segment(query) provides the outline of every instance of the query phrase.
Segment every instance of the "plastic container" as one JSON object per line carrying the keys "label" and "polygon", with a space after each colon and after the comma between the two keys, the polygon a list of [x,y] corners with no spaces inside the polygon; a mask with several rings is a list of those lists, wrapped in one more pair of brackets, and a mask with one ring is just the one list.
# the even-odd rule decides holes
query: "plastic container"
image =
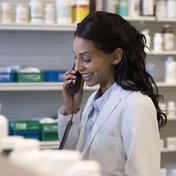
{"label": "plastic container", "polygon": [[50,3],[49,4],[45,4],[44,15],[45,16],[44,20],[45,18],[44,22],[47,24],[54,24],[55,23],[56,11],[54,5],[55,4]]}
{"label": "plastic container", "polygon": [[12,3],[8,2],[3,2],[2,5],[2,23],[10,23],[14,22],[15,15],[14,11],[14,7]]}
{"label": "plastic container", "polygon": [[32,0],[30,1],[31,17],[31,23],[35,24],[39,24],[43,23],[44,17],[44,4],[43,0]]}
{"label": "plastic container", "polygon": [[163,41],[162,34],[160,33],[156,33],[154,34],[153,43],[153,50],[157,52],[160,51],[164,50],[163,49]]}
{"label": "plastic container", "polygon": [[3,156],[8,157],[14,149],[14,148],[17,143],[19,143],[23,140],[25,139],[21,136],[8,136],[6,137],[1,137],[0,140],[0,154]]}
{"label": "plastic container", "polygon": [[47,70],[49,71],[45,71],[45,81],[50,82],[63,82],[64,80],[64,75],[66,71],[62,70]]}
{"label": "plastic container", "polygon": [[15,80],[18,82],[43,82],[44,80],[44,75],[41,71],[40,73],[16,73]]}
{"label": "plastic container", "polygon": [[9,122],[10,124],[11,131],[12,135],[17,135],[18,137],[18,135],[28,138],[40,139],[40,126],[39,121],[35,120],[14,120]]}
{"label": "plastic container", "polygon": [[41,141],[58,141],[58,124],[56,123],[46,124],[48,123],[39,124],[41,125]]}
{"label": "plastic container", "polygon": [[145,36],[146,40],[146,46],[148,47],[145,47],[145,51],[147,52],[150,51],[151,47],[151,38],[149,34],[149,29],[144,29],[144,31],[143,29],[141,33]]}
{"label": "plastic container", "polygon": [[0,71],[0,82],[8,83],[9,82],[13,82],[14,80],[14,73],[13,72],[7,73],[1,73]]}
{"label": "plastic container", "polygon": [[168,111],[168,119],[176,119],[176,103],[173,101],[169,101],[168,104],[168,109],[167,107]]}
{"label": "plastic container", "polygon": [[156,1],[156,18],[160,19],[161,18],[166,18],[167,14],[167,10],[166,1],[164,0],[160,0]]}
{"label": "plastic container", "polygon": [[72,22],[72,1],[70,0],[56,0],[56,4],[57,18],[57,23],[60,24],[71,24]]}
{"label": "plastic container", "polygon": [[169,24],[165,24],[162,30],[163,42],[163,50],[174,50],[175,46],[175,36],[174,32],[172,28]]}
{"label": "plastic container", "polygon": [[128,16],[128,1],[126,0],[121,0],[119,4],[119,15],[124,16]]}
{"label": "plastic container", "polygon": [[75,1],[72,7],[72,21],[73,23],[77,23],[81,21],[89,14],[90,8],[89,0],[75,0]]}
{"label": "plastic container", "polygon": [[166,1],[167,3],[167,7],[166,5],[167,9],[167,18],[176,18],[176,0],[168,0]]}
{"label": "plastic container", "polygon": [[154,0],[141,0],[141,15],[144,16],[154,16]]}
{"label": "plastic container", "polygon": [[16,8],[16,23],[25,24],[29,22],[29,9],[28,5],[24,4],[20,3],[22,4],[18,4]]}
{"label": "plastic container", "polygon": [[95,161],[80,161],[76,163],[73,166],[72,165],[68,171],[67,170],[65,176],[101,176],[100,171],[101,173],[100,169],[100,165]]}
{"label": "plastic container", "polygon": [[166,83],[170,83],[172,84],[176,83],[176,61],[172,58],[174,57],[168,56],[165,61],[165,81]]}
{"label": "plastic container", "polygon": [[1,114],[0,115],[0,138],[3,137],[9,136],[8,135],[8,130],[9,132],[8,127],[8,119],[4,116]]}

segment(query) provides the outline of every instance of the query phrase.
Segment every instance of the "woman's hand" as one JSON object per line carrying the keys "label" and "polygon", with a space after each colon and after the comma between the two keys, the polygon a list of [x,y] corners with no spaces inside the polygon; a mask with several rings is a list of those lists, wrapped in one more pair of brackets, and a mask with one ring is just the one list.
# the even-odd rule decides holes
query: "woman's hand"
{"label": "woman's hand", "polygon": [[69,85],[70,83],[74,83],[76,78],[76,76],[74,74],[77,72],[74,70],[70,70],[66,72],[64,76],[64,82],[63,91],[63,95],[65,107],[64,115],[73,114],[79,111],[82,100],[83,92],[83,88],[84,82],[81,78],[81,84],[80,88],[78,92],[74,94],[70,92]]}

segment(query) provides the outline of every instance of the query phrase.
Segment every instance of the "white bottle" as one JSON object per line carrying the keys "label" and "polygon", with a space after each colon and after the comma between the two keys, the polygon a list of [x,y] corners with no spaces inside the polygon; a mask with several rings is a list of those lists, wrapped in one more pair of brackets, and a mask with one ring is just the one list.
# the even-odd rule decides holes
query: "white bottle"
{"label": "white bottle", "polygon": [[0,23],[2,23],[2,7],[0,3]]}
{"label": "white bottle", "polygon": [[169,101],[168,104],[168,119],[175,119],[176,117],[176,105],[174,101]]}
{"label": "white bottle", "polygon": [[160,0],[156,1],[156,18],[158,19],[162,18],[166,18],[167,14],[167,10],[166,1],[164,0]]}
{"label": "white bottle", "polygon": [[167,169],[165,168],[161,168],[160,171],[160,175],[163,176],[167,176]]}
{"label": "white bottle", "polygon": [[176,16],[176,0],[167,0],[167,7],[166,5],[167,9],[167,18],[175,18]]}
{"label": "white bottle", "polygon": [[22,4],[18,4],[16,8],[16,23],[25,24],[29,22],[29,9],[28,5]]}
{"label": "white bottle", "polygon": [[[8,135],[8,119],[4,116],[1,114],[0,115],[0,138],[3,137],[9,136]],[[0,105],[0,113],[1,111],[1,103]]]}
{"label": "white bottle", "polygon": [[32,0],[30,1],[31,15],[31,23],[38,24],[44,23],[43,22],[44,18],[44,4],[42,0]]}
{"label": "white bottle", "polygon": [[153,50],[157,52],[160,51],[164,50],[163,49],[163,41],[162,34],[160,33],[156,33],[154,34],[153,43]]}
{"label": "white bottle", "polygon": [[165,61],[165,81],[166,83],[170,83],[172,84],[176,83],[176,61],[172,58],[174,57],[168,56]]}
{"label": "white bottle", "polygon": [[71,24],[72,20],[72,1],[70,0],[56,0],[56,4],[57,18],[57,23],[60,24]]}
{"label": "white bottle", "polygon": [[129,0],[128,3],[128,16],[133,17],[139,17],[140,15],[140,0]]}
{"label": "white bottle", "polygon": [[45,4],[45,10],[44,8],[45,18],[45,23],[48,24],[54,24],[55,22],[55,16],[56,16],[54,4],[50,3],[49,4]]}
{"label": "white bottle", "polygon": [[151,38],[149,34],[149,30],[148,29],[144,29],[144,31],[143,29],[141,33],[145,36],[146,40],[146,46],[148,47],[145,47],[145,51],[147,52],[150,51],[151,47]]}
{"label": "white bottle", "polygon": [[2,23],[12,23],[14,20],[14,7],[12,3],[8,2],[3,2],[2,5]]}
{"label": "white bottle", "polygon": [[100,166],[96,161],[86,160],[88,161],[83,160],[83,161],[78,162],[71,167],[70,168],[66,173],[65,176],[101,176],[100,171]]}

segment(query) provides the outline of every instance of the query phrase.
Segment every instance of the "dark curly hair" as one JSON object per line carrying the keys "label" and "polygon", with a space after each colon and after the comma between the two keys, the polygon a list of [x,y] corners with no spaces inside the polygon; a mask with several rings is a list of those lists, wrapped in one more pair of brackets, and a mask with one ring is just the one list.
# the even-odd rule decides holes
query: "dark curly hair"
{"label": "dark curly hair", "polygon": [[163,96],[158,94],[158,89],[151,75],[146,71],[145,64],[146,54],[144,50],[146,46],[146,40],[145,36],[141,34],[127,21],[117,14],[110,13],[106,12],[98,11],[90,14],[77,25],[77,28],[74,34],[76,36],[87,39],[92,41],[95,47],[103,51],[108,54],[113,52],[117,48],[121,48],[123,51],[123,55],[121,61],[115,67],[115,75],[114,75],[116,83],[126,90],[139,91],[144,94],[149,96],[152,100],[156,108],[157,112],[157,119],[159,128],[164,126],[167,121],[166,113],[162,112],[159,106],[159,100],[162,99],[163,101]]}

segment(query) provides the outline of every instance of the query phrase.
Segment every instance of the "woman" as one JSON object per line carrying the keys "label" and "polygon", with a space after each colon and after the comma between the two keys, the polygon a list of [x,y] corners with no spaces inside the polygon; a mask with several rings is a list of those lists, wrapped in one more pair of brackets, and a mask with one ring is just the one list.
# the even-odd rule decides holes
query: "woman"
{"label": "woman", "polygon": [[[101,164],[102,170],[102,176],[160,176],[160,151],[159,128],[165,125],[166,121],[166,115],[159,109],[158,102],[160,97],[158,93],[156,85],[150,74],[146,72],[145,65],[145,60],[146,54],[144,50],[145,46],[145,37],[138,32],[138,31],[119,15],[106,12],[94,12],[86,17],[77,27],[73,44],[73,51],[75,58],[75,70],[70,70],[65,74],[63,91],[64,101],[64,106],[59,109],[59,134],[61,140],[68,121],[73,117],[73,124],[69,132],[68,138],[64,147],[66,149],[75,149],[81,152],[83,159],[92,159],[97,161]],[[83,90],[84,83],[91,87],[99,84],[99,89],[92,94],[89,98],[82,114],[80,108],[82,100]],[[71,82],[75,82],[76,77],[75,74],[77,70],[82,76],[82,80],[80,88],[78,92],[74,94],[70,93],[68,88]]]}

